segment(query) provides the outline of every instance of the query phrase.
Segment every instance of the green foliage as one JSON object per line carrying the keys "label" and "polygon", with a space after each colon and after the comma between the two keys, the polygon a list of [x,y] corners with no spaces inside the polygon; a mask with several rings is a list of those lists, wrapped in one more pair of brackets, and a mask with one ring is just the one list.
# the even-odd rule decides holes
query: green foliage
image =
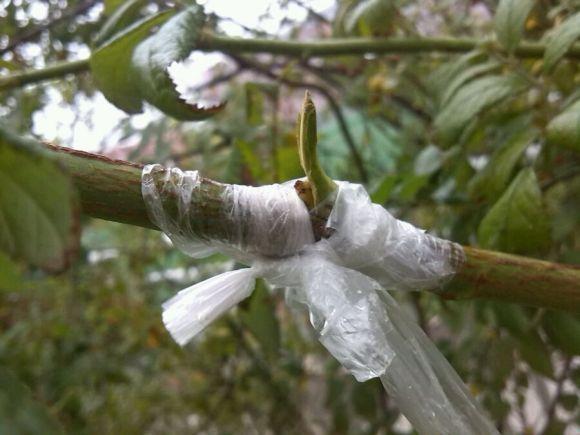
{"label": "green foliage", "polygon": [[260,88],[259,84],[253,83],[247,83],[245,86],[246,110],[246,119],[249,125],[255,126],[259,125],[263,122],[264,102],[264,95]]}
{"label": "green foliage", "polygon": [[508,98],[524,91],[527,86],[526,82],[517,74],[487,76],[473,80],[459,89],[437,116],[434,124],[439,133],[439,137],[444,144],[453,144],[457,142],[467,125],[481,112],[499,103]]}
{"label": "green foliage", "polygon": [[580,38],[580,12],[569,17],[551,32],[547,40],[547,46],[544,58],[544,69],[548,71],[552,70],[557,63],[564,55],[579,36]]}
{"label": "green foliage", "polygon": [[126,60],[132,58],[132,54],[135,49],[154,27],[165,22],[173,15],[173,11],[165,11],[142,20],[120,33],[100,47],[91,55],[91,71],[96,84],[107,99],[121,109],[129,113],[140,113],[143,109],[143,95],[131,63]]}
{"label": "green foliage", "polygon": [[23,260],[29,264],[53,271],[59,271],[67,267],[77,251],[79,227],[79,212],[76,194],[70,181],[55,164],[41,155],[23,147],[12,145],[4,138],[0,137],[0,233],[0,249],[14,258]]}
{"label": "green foliage", "polygon": [[380,34],[386,34],[390,33],[392,24],[397,12],[396,6],[394,0],[362,0],[355,5],[345,18],[344,26],[347,33],[353,35],[370,36]]}
{"label": "green foliage", "polygon": [[[140,113],[143,109],[143,102],[148,102],[174,118],[181,120],[202,120],[222,110],[222,105],[204,108],[195,104],[186,103],[177,91],[167,69],[174,62],[184,60],[195,47],[203,21],[203,13],[199,7],[191,7],[176,15],[170,10],[158,13],[131,26],[100,46],[91,57],[91,70],[99,88],[112,103],[129,113]],[[151,30],[162,23],[161,28],[152,35],[148,36]]]}
{"label": "green foliage", "polygon": [[573,150],[580,151],[580,102],[579,100],[549,122],[546,128],[546,138],[549,143],[555,145],[569,148]]}
{"label": "green foliage", "polygon": [[541,338],[537,330],[532,329],[532,323],[527,312],[521,307],[515,305],[503,304],[493,304],[493,311],[497,322],[500,327],[506,329],[514,339],[513,344],[514,348],[519,354],[522,359],[535,371],[547,377],[552,377],[553,373],[553,369],[549,352],[545,344]]}
{"label": "green foliage", "polygon": [[9,372],[4,368],[0,366],[0,433],[16,435],[33,435],[41,433],[48,435],[63,434],[61,427],[47,411],[43,406],[36,402],[32,396],[31,391]]}
{"label": "green foliage", "polygon": [[486,54],[480,50],[475,50],[452,59],[448,62],[446,62],[434,70],[428,83],[429,88],[435,95],[438,101],[441,102],[443,95],[447,90],[451,81],[466,70],[471,67],[478,64],[487,58]]}
{"label": "green foliage", "polygon": [[104,11],[105,15],[110,16],[114,14],[126,1],[124,0],[104,0]]}
{"label": "green foliage", "polygon": [[430,175],[440,169],[445,160],[445,153],[437,147],[433,145],[429,145],[419,153],[415,161],[414,166],[414,170],[416,174],[421,176]]}
{"label": "green foliage", "polygon": [[534,5],[534,0],[501,0],[495,15],[495,30],[499,41],[509,52],[513,51],[518,45],[522,37],[526,20],[530,12]]}
{"label": "green foliage", "polygon": [[99,46],[108,39],[112,37],[117,33],[128,27],[137,19],[139,11],[146,3],[144,0],[129,0],[124,2],[123,2],[117,7],[114,10],[109,18],[102,27],[95,37],[94,41],[94,45],[98,47]]}
{"label": "green foliage", "polygon": [[144,100],[157,107],[165,113],[179,120],[197,120],[204,119],[216,113],[222,109],[222,105],[204,108],[195,104],[186,103],[175,89],[175,85],[169,76],[167,69],[173,62],[184,60],[195,48],[200,35],[201,28],[204,22],[204,14],[200,7],[192,6],[168,20],[155,34],[144,40],[136,46],[131,58],[133,79],[137,81],[140,93]]}
{"label": "green foliage", "polygon": [[268,289],[263,280],[259,280],[253,293],[249,300],[247,309],[240,313],[240,317],[244,325],[259,342],[261,347],[268,356],[273,357],[278,356],[280,349],[280,334],[279,325],[275,313],[275,299],[269,295]]}
{"label": "green foliage", "polygon": [[547,311],[543,318],[543,327],[554,345],[566,353],[571,356],[580,355],[580,320],[576,317],[566,313],[561,312]]}
{"label": "green foliage", "polygon": [[483,197],[489,200],[493,200],[499,197],[508,183],[515,167],[527,147],[537,134],[537,132],[528,130],[517,131],[513,136],[509,138],[491,155],[490,160],[483,170],[479,171],[470,181],[469,186],[469,192],[474,199],[480,199]]}
{"label": "green foliage", "polygon": [[240,150],[241,155],[244,162],[251,174],[252,178],[258,181],[264,181],[268,179],[266,169],[263,165],[263,161],[258,156],[254,145],[246,141],[241,140],[237,140],[236,143],[237,148]]}
{"label": "green foliage", "polygon": [[453,79],[446,86],[441,98],[441,105],[443,106],[447,105],[455,94],[460,90],[462,86],[476,78],[487,74],[496,72],[501,69],[501,64],[496,61],[492,60],[482,63],[478,63],[472,66],[467,67],[452,77],[449,78]]}
{"label": "green foliage", "polygon": [[14,291],[19,289],[21,284],[21,280],[19,272],[17,267],[10,259],[7,255],[0,251],[0,291]]}
{"label": "green foliage", "polygon": [[543,206],[541,192],[538,186],[535,172],[530,168],[525,168],[520,172],[507,189],[485,216],[478,229],[478,241],[484,247],[496,249],[506,252],[523,253],[536,253],[545,250],[550,241],[549,221]]}

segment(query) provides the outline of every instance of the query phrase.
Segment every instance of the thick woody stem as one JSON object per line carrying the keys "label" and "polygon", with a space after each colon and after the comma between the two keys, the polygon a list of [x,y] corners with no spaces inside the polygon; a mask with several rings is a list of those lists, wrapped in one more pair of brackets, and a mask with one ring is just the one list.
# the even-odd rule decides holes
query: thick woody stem
{"label": "thick woody stem", "polygon": [[[563,310],[580,313],[580,268],[518,256],[468,247],[464,247],[466,256],[466,261],[455,277],[442,293],[445,298],[468,299],[488,299]],[[68,171],[79,191],[82,209],[85,214],[103,219],[151,228],[156,228],[148,219],[141,192],[141,165],[112,159],[97,155],[49,145],[50,154]],[[200,204],[219,200],[219,189],[207,189],[200,200]],[[198,218],[203,219],[203,213],[199,213]],[[224,185],[207,180],[219,186]]]}
{"label": "thick woody stem", "polygon": [[445,289],[443,296],[452,299],[492,299],[541,307],[557,308],[574,312],[580,312],[580,267],[555,263],[526,257],[491,251],[470,247],[464,247],[466,261],[453,280]]}

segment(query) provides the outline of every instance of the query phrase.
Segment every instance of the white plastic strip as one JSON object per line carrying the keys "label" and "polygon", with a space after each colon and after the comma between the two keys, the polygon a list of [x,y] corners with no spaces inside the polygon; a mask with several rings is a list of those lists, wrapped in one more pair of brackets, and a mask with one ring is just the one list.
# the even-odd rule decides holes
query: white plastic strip
{"label": "white plastic strip", "polygon": [[255,286],[255,272],[250,267],[220,274],[181,291],[175,296],[163,304],[163,322],[169,332],[176,342],[183,346],[212,322],[251,294]]}

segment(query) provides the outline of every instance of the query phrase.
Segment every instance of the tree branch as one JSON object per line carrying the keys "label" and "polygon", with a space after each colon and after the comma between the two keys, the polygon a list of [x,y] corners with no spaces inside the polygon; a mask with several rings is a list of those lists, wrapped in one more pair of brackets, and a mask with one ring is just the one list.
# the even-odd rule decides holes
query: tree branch
{"label": "tree branch", "polygon": [[[198,42],[196,49],[207,51],[220,51],[226,53],[266,53],[300,57],[304,58],[348,55],[381,54],[390,54],[394,53],[409,54],[438,52],[451,53],[462,53],[471,51],[480,46],[491,46],[499,51],[504,51],[501,46],[489,40],[443,37],[415,38],[402,37],[382,38],[332,38],[315,41],[309,41],[235,38],[206,32]],[[516,57],[525,58],[542,58],[546,49],[546,45],[538,42],[521,42],[513,53]],[[572,58],[580,58],[580,44],[574,44],[564,56]]]}
{"label": "tree branch", "polygon": [[[280,40],[260,38],[252,39],[228,37],[205,32],[201,38],[191,47],[191,51],[197,50],[204,51],[218,51],[230,54],[257,53],[267,53],[305,58],[339,56],[361,56],[367,54],[388,54],[392,53],[409,54],[442,52],[447,53],[462,53],[471,51],[480,46],[491,46],[500,52],[503,48],[491,41],[463,38],[436,37],[428,38],[399,38],[395,37],[386,39],[374,38],[335,38],[313,41]],[[28,71],[0,78],[0,91],[64,75],[70,73],[76,73],[89,69],[88,60],[83,60],[59,64],[40,70]],[[522,58],[542,58],[546,49],[546,44],[538,42],[523,42],[514,50],[513,55]],[[571,58],[580,59],[580,43],[571,46],[564,56]]]}
{"label": "tree branch", "polygon": [[77,74],[89,70],[89,60],[78,60],[76,61],[57,63],[42,69],[34,69],[0,77],[0,91],[10,90],[11,89],[21,87],[28,84],[39,82],[50,79],[63,77],[69,74]]}
{"label": "tree branch", "polygon": [[441,295],[449,299],[489,299],[535,306],[560,309],[580,313],[580,267],[576,266],[559,264],[526,257],[469,247],[464,247],[467,261]]}
{"label": "tree branch", "polygon": [[568,377],[570,368],[572,361],[572,357],[566,357],[562,371],[558,377],[556,381],[556,390],[553,398],[546,413],[546,422],[544,428],[539,433],[539,435],[548,435],[550,426],[555,415],[556,411],[556,407],[561,396],[563,391],[564,382]]}
{"label": "tree branch", "polygon": [[[560,309],[580,313],[580,268],[519,256],[490,251],[469,247],[464,247],[466,258],[464,265],[444,291],[438,290],[433,291],[448,299],[491,299],[549,308]],[[141,165],[130,163],[72,149],[49,145],[48,148],[54,158],[68,171],[79,191],[82,210],[86,215],[113,221],[155,229],[155,225],[149,221],[141,194]],[[220,183],[204,180],[218,189],[204,189],[200,203],[220,202]],[[219,231],[226,226],[217,225],[210,229],[204,222],[195,222],[196,226],[209,231]],[[207,222],[215,221],[210,212],[202,209],[197,216],[200,219],[206,218]]]}

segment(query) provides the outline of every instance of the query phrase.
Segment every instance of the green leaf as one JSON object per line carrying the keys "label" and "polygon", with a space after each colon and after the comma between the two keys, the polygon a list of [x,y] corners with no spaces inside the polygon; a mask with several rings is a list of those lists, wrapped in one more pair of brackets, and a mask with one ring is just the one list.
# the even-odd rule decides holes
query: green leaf
{"label": "green leaf", "polygon": [[534,138],[537,133],[533,130],[521,131],[511,136],[504,145],[496,150],[492,155],[487,165],[473,177],[469,184],[468,189],[471,196],[476,199],[483,198],[490,200],[498,197],[503,191],[508,182],[515,167],[521,156],[529,144]]}
{"label": "green leaf", "polygon": [[105,23],[97,34],[94,39],[94,45],[98,46],[114,35],[134,22],[138,16],[139,11],[145,4],[145,0],[129,0],[120,4],[120,6],[114,10],[109,19]]}
{"label": "green leaf", "polygon": [[482,61],[488,56],[484,53],[476,50],[457,57],[453,61],[445,63],[437,68],[431,75],[427,85],[432,92],[436,94],[440,101],[443,94],[447,89],[451,81],[460,73],[471,66],[479,64]]}
{"label": "green leaf", "polygon": [[371,198],[372,202],[379,204],[384,204],[389,198],[395,187],[398,180],[398,176],[393,174],[389,174],[384,176],[375,189],[371,192]]}
{"label": "green leaf", "polygon": [[278,173],[278,178],[281,180],[285,180],[299,178],[303,176],[303,172],[300,163],[298,154],[296,151],[295,137],[292,133],[291,138],[291,142],[285,139],[276,149],[276,157]]}
{"label": "green leaf", "polygon": [[548,310],[544,315],[542,322],[543,328],[549,338],[554,345],[569,355],[572,356],[580,355],[580,319],[568,313]]}
{"label": "green leaf", "polygon": [[131,114],[143,112],[143,99],[139,83],[138,83],[129,61],[135,48],[143,39],[147,37],[152,29],[169,19],[174,11],[165,11],[140,21],[119,34],[93,53],[90,59],[91,70],[96,85],[110,102],[119,108]]}
{"label": "green leaf", "polygon": [[245,99],[246,119],[249,125],[255,126],[259,125],[263,122],[264,100],[264,95],[258,83],[245,83]]}
{"label": "green leaf", "polygon": [[5,69],[9,71],[16,71],[22,68],[16,63],[11,61],[0,59],[0,70]]}
{"label": "green leaf", "polygon": [[243,159],[244,164],[247,166],[252,176],[255,181],[264,182],[268,181],[268,175],[264,166],[263,161],[258,154],[256,149],[253,145],[246,141],[239,139],[234,141],[236,147],[239,149]]}
{"label": "green leaf", "polygon": [[577,409],[578,403],[578,397],[577,393],[565,393],[560,396],[558,403],[564,407],[568,412],[573,412]]}
{"label": "green leaf", "polygon": [[509,304],[493,303],[491,305],[498,325],[508,331],[511,336],[515,339],[515,346],[519,353],[522,359],[528,363],[532,369],[546,376],[553,377],[553,370],[548,350],[537,331],[531,328],[531,322],[523,308],[517,305]]}
{"label": "green leaf", "polygon": [[534,0],[501,0],[496,13],[494,23],[495,29],[499,42],[511,53],[518,45],[522,37],[526,20],[534,4]]}
{"label": "green leaf", "polygon": [[429,180],[429,176],[419,175],[412,175],[404,178],[402,182],[397,188],[395,196],[404,201],[413,201],[422,188],[426,186]]}
{"label": "green leaf", "polygon": [[449,83],[441,97],[441,102],[442,106],[446,105],[462,86],[476,78],[499,70],[501,66],[498,62],[492,61],[474,65],[473,65],[458,73]]}
{"label": "green leaf", "polygon": [[20,382],[14,375],[4,368],[0,366],[0,434],[28,435],[43,434],[49,435],[58,434],[62,434],[63,431],[59,424],[50,413],[47,408],[35,400],[27,386]]}
{"label": "green leaf", "polygon": [[195,104],[186,103],[176,90],[173,82],[166,70],[172,63],[185,60],[197,45],[200,30],[204,24],[205,18],[201,8],[193,6],[169,19],[156,33],[139,44],[134,51],[131,60],[136,79],[143,99],[174,118],[181,120],[201,120],[210,117],[223,109],[224,104],[203,108]]}
{"label": "green leaf", "polygon": [[[91,68],[97,86],[109,101],[128,113],[140,113],[143,109],[143,102],[148,102],[168,115],[180,120],[201,120],[213,115],[223,108],[223,104],[206,108],[186,103],[177,91],[167,70],[172,63],[183,60],[195,49],[204,18],[201,8],[193,6],[172,17],[175,11],[165,11],[141,21],[135,24],[111,39],[96,51],[91,57]],[[155,27],[164,24],[154,35],[148,36]]]}
{"label": "green leaf", "polygon": [[514,367],[514,340],[508,337],[507,338],[497,339],[492,341],[490,347],[488,355],[489,355],[490,367],[494,383],[496,388],[502,388],[506,379],[512,371]]}
{"label": "green leaf", "polygon": [[578,101],[550,121],[546,128],[546,138],[548,143],[551,144],[568,148],[575,150],[580,151],[580,101]]}
{"label": "green leaf", "polygon": [[66,268],[77,251],[79,240],[79,210],[76,193],[68,177],[51,161],[24,148],[10,145],[0,137],[0,249],[12,257],[21,259],[32,265],[41,267],[51,271],[58,271]]}
{"label": "green leaf", "polygon": [[16,265],[2,252],[0,252],[0,291],[15,291],[20,287],[21,283],[20,273],[19,272]]}
{"label": "green leaf", "polygon": [[351,399],[353,407],[356,413],[365,418],[372,421],[375,417],[377,412],[377,392],[380,391],[381,386],[377,379],[374,379],[369,381],[355,384],[352,391],[352,397]]}
{"label": "green leaf", "polygon": [[580,38],[580,12],[579,12],[569,17],[550,33],[546,42],[546,50],[544,56],[544,69],[547,71],[551,71],[561,58],[565,55],[576,39]]}
{"label": "green leaf", "polygon": [[552,419],[542,432],[543,435],[560,435],[564,434],[568,424],[558,419],[556,415]]}
{"label": "green leaf", "polygon": [[273,299],[268,290],[263,280],[258,280],[254,291],[249,300],[249,307],[239,314],[243,323],[258,341],[266,354],[272,357],[278,355],[280,344],[280,330],[278,321],[275,315],[275,307]]}
{"label": "green leaf", "polygon": [[480,224],[478,231],[478,240],[482,247],[497,249],[505,252],[522,253],[534,253],[544,250],[550,242],[550,233],[547,216],[543,206],[541,192],[538,186],[536,175],[530,167],[521,171],[505,192],[489,211]]}
{"label": "green leaf", "polygon": [[414,165],[414,170],[415,174],[422,176],[430,175],[440,169],[445,159],[445,153],[436,146],[431,144],[426,147],[420,152],[415,160]]}
{"label": "green leaf", "polygon": [[104,0],[104,14],[108,16],[112,15],[126,0]]}
{"label": "green leaf", "polygon": [[362,36],[371,36],[378,33],[384,34],[389,33],[396,13],[396,8],[393,0],[364,0],[356,5],[349,14],[345,21],[345,29],[350,34],[359,34]]}
{"label": "green leaf", "polygon": [[527,314],[522,307],[514,304],[498,303],[490,303],[496,320],[498,325],[499,326],[509,331],[512,336],[521,336],[526,334],[530,326],[530,321]]}
{"label": "green leaf", "polygon": [[533,370],[547,377],[552,378],[554,375],[552,364],[550,358],[550,354],[549,350],[542,341],[538,334],[531,330],[528,334],[522,335],[516,337],[516,347],[522,359],[528,363]]}
{"label": "green leaf", "polygon": [[479,78],[468,83],[458,90],[435,119],[435,127],[438,131],[439,138],[446,144],[451,144],[458,140],[465,127],[481,112],[497,104],[507,98],[518,94],[526,89],[527,84],[521,77],[515,74],[497,75]]}

